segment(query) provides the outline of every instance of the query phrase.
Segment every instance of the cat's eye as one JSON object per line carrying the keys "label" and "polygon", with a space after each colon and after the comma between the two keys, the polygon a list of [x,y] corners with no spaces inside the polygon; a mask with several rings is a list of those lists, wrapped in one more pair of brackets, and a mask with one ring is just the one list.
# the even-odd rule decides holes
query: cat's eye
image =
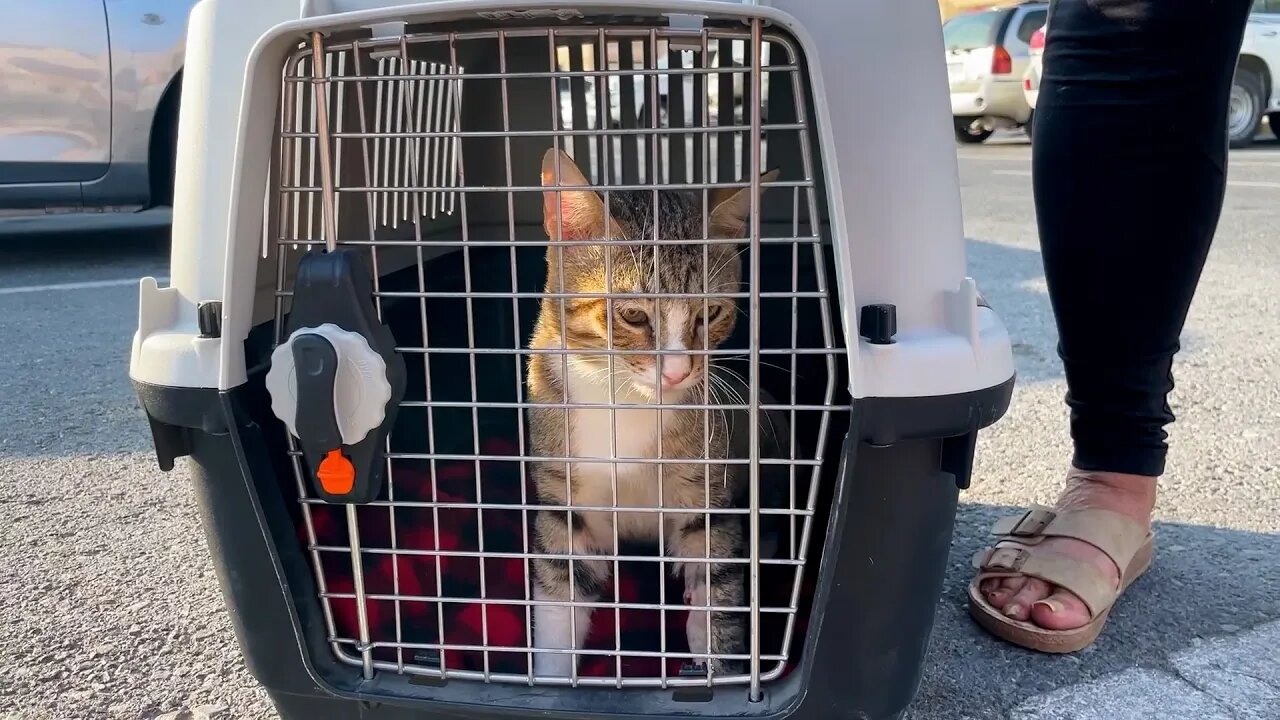
{"label": "cat's eye", "polygon": [[626,323],[637,326],[646,324],[648,321],[648,315],[643,309],[632,307],[619,310],[619,317]]}

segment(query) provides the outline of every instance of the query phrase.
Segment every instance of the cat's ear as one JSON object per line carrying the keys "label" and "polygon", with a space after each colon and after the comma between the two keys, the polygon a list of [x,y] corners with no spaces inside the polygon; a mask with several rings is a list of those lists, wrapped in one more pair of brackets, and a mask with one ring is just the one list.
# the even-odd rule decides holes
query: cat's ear
{"label": "cat's ear", "polygon": [[[604,204],[596,192],[586,187],[578,189],[544,191],[544,229],[552,240],[578,241],[605,238],[608,219]],[[541,175],[543,188],[552,188],[568,186],[589,186],[590,182],[572,160],[562,151],[552,148],[544,154]]]}
{"label": "cat's ear", "polygon": [[[710,200],[709,232],[714,237],[745,237],[747,223],[750,215],[751,205],[751,193],[749,188],[745,188],[721,190],[711,193]],[[774,169],[761,175],[761,183],[768,183],[777,179],[780,170]]]}

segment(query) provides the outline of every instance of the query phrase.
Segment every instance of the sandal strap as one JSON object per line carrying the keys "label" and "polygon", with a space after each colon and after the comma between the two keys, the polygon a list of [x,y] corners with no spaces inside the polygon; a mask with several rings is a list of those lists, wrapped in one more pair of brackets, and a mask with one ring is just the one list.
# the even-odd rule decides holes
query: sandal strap
{"label": "sandal strap", "polygon": [[1096,617],[1116,600],[1119,591],[1113,580],[1092,564],[1060,554],[1006,540],[991,548],[979,551],[974,558],[974,565],[984,574],[979,580],[994,576],[1024,576],[1035,577],[1073,593],[1083,601],[1092,617]]}
{"label": "sandal strap", "polygon": [[1095,546],[1109,557],[1122,572],[1136,553],[1147,541],[1149,530],[1141,524],[1122,514],[1099,508],[1072,509],[1059,511],[1049,507],[1033,505],[1021,515],[1006,517],[997,521],[991,529],[992,534],[1027,545],[1034,545],[1049,537],[1065,537],[1085,542]]}

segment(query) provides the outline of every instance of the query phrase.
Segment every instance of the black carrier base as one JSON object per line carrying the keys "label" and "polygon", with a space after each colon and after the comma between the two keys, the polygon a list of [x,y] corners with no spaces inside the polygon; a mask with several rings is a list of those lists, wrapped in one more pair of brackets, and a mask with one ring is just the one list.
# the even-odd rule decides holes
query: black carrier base
{"label": "black carrier base", "polygon": [[151,422],[162,464],[190,454],[201,522],[237,636],[250,671],[267,688],[283,720],[474,720],[508,718],[575,720],[747,717],[796,720],[889,719],[901,717],[917,691],[951,543],[959,489],[968,484],[976,432],[996,421],[1008,409],[1013,378],[999,386],[959,396],[857,401],[840,465],[829,520],[822,536],[822,561],[802,658],[796,671],[765,686],[762,702],[750,703],[744,686],[691,693],[685,690],[532,687],[464,681],[441,682],[381,672],[366,681],[360,669],[337,661],[329,644],[313,571],[294,534],[296,511],[280,489],[293,479],[261,388],[251,384],[230,392],[137,386]]}

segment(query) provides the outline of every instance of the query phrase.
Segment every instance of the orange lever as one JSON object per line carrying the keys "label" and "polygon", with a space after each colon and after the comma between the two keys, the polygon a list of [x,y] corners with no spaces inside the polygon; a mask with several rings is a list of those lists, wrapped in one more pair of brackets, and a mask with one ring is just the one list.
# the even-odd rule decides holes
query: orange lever
{"label": "orange lever", "polygon": [[355,476],[355,469],[350,460],[343,455],[339,449],[335,449],[328,452],[319,465],[317,472],[317,476],[323,489],[331,495],[344,495],[351,492],[354,486]]}

